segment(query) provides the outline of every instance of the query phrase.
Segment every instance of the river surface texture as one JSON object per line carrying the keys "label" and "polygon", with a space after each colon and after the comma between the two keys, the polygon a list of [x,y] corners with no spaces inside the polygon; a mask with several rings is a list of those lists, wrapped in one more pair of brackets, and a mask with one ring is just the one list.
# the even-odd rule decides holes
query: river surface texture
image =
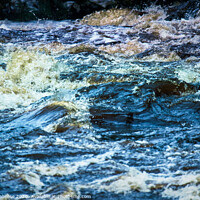
{"label": "river surface texture", "polygon": [[[124,10],[113,10],[104,14],[105,18],[89,16],[79,21],[44,21],[20,22],[0,21],[0,173],[0,199],[47,199],[63,200],[68,199],[123,200],[200,200],[200,194],[200,48],[200,17],[188,17],[188,19],[168,20],[164,10],[160,8],[150,8],[143,12],[132,11],[123,15]],[[116,16],[112,18],[113,12]]]}

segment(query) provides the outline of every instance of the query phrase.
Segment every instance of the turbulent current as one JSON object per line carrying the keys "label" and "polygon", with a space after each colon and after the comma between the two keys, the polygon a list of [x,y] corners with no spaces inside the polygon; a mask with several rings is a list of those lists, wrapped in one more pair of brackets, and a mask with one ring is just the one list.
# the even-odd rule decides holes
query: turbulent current
{"label": "turbulent current", "polygon": [[46,21],[20,22],[0,21],[0,182],[0,199],[53,199],[58,200],[69,199],[122,200],[138,199],[171,200],[200,200],[200,194],[200,56],[200,17],[186,19],[167,21],[165,11],[160,8],[150,8],[144,12],[116,10],[102,14],[106,17],[101,17],[101,12],[86,17],[79,21]]}

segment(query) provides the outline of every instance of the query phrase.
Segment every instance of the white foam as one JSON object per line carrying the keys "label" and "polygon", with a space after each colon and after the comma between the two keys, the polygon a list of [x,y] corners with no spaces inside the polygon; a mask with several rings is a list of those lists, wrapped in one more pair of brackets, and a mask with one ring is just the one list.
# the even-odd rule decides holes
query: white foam
{"label": "white foam", "polygon": [[177,69],[175,73],[176,73],[180,81],[181,80],[182,80],[188,83],[195,83],[200,81],[200,73],[198,72],[196,72],[192,69]]}

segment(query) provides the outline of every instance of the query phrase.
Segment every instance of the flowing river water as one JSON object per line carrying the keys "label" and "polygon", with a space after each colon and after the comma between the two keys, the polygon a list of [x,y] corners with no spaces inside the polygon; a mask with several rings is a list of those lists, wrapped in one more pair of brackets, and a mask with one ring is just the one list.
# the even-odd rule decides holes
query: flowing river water
{"label": "flowing river water", "polygon": [[[200,66],[200,31],[200,17],[178,20],[167,21],[165,12],[160,8],[152,8],[142,13],[131,13],[122,17],[111,19],[101,19],[99,24],[89,24],[90,20],[94,22],[97,18],[89,19],[85,18],[81,21],[46,21],[20,22],[0,21],[0,182],[0,199],[103,199],[114,200],[119,199],[130,200],[145,199],[166,200],[170,199],[191,200],[200,200]],[[116,20],[120,20],[120,24],[115,24]]]}

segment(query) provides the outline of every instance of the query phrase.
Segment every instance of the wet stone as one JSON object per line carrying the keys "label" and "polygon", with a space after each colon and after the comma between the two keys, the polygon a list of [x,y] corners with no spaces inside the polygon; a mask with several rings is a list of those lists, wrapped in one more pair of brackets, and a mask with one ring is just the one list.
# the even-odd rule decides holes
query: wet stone
{"label": "wet stone", "polygon": [[4,70],[6,70],[6,64],[5,63],[1,63],[0,65],[0,69],[1,68]]}
{"label": "wet stone", "polygon": [[183,59],[187,58],[191,56],[199,57],[200,55],[200,51],[199,44],[200,46],[199,42],[198,44],[186,43],[187,44],[183,44],[176,46],[172,46],[171,45],[170,50],[174,51]]}

